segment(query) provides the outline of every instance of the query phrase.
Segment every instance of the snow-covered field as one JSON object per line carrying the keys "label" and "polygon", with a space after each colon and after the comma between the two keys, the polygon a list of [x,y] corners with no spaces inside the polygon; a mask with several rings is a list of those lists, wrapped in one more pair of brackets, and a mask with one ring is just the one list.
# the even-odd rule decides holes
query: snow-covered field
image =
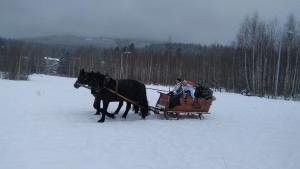
{"label": "snow-covered field", "polygon": [[[204,119],[164,120],[159,119],[153,114],[145,120],[141,119],[131,111],[128,115],[128,120],[123,120],[119,114],[117,119],[109,119],[103,124],[97,123],[98,117],[94,115],[93,98],[88,90],[83,88],[76,89],[72,86],[76,79],[41,75],[32,75],[29,81],[16,81],[0,80],[0,169],[89,169],[93,168],[110,169],[151,169],[235,169],[300,169],[300,102],[273,100],[227,93],[214,93],[217,98],[210,110],[211,114]],[[154,105],[159,95],[154,91],[148,90],[149,105]],[[114,111],[117,104],[113,103],[109,108],[110,113]],[[166,87],[159,87],[166,90]]]}

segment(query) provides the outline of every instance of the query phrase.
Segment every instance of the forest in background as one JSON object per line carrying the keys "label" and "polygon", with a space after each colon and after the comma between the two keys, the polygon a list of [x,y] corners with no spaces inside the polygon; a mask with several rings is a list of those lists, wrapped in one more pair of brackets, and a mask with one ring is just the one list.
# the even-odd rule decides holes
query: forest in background
{"label": "forest in background", "polygon": [[200,81],[206,83],[209,87],[216,88],[221,88],[231,92],[239,92],[243,89],[248,89],[253,95],[274,97],[281,96],[287,98],[300,99],[300,70],[299,66],[300,42],[300,22],[292,14],[287,18],[286,22],[282,25],[275,19],[271,21],[263,21],[256,13],[251,16],[246,17],[240,26],[239,30],[236,35],[235,41],[228,45],[213,44],[213,45],[190,44],[176,43],[153,44],[140,48],[135,47],[135,43],[129,43],[126,45],[113,48],[103,48],[95,46],[77,46],[53,45],[0,38],[0,69],[2,78],[15,79],[26,79],[28,74],[39,73],[63,76],[74,77],[78,75],[79,70],[83,68],[88,71],[99,71],[103,73],[107,73],[117,79],[129,78],[138,80],[148,84],[158,84],[167,85],[174,84],[176,78],[192,80],[196,82]]}

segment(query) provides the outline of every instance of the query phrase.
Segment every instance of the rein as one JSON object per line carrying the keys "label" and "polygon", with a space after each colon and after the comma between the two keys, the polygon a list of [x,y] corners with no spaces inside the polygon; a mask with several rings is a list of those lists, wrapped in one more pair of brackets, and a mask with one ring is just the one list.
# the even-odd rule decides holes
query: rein
{"label": "rein", "polygon": [[157,110],[161,111],[164,109],[162,109],[151,106],[146,107],[141,105],[134,101],[120,94],[115,91],[108,88],[104,88],[106,89],[112,93],[115,94],[126,101],[127,101],[133,104],[142,108],[144,108],[148,110],[150,110],[154,112],[159,111]]}
{"label": "rein", "polygon": [[132,100],[124,96],[113,90],[112,90],[109,88],[104,87],[104,89],[108,90],[109,91],[114,94],[115,94],[125,100],[133,104],[140,106],[139,104]]}
{"label": "rein", "polygon": [[[96,92],[99,92],[105,89],[123,99],[124,99],[124,100],[129,102],[142,108],[143,108],[153,111],[162,110],[155,107],[149,106],[148,107],[142,106],[138,103],[120,94],[119,95],[118,88],[118,80],[116,80],[116,85],[115,90],[109,89],[111,88],[104,87],[100,88],[99,85],[99,83],[96,89]],[[79,86],[82,87],[89,89],[91,89],[93,88],[87,85],[80,84],[78,83]]]}
{"label": "rein", "polygon": [[163,90],[152,88],[145,88],[151,90],[166,92],[170,92],[169,91]]}
{"label": "rein", "polygon": [[[96,92],[99,92],[103,90],[104,89],[108,89],[110,88],[104,87],[100,88],[99,83],[98,84],[98,85],[96,89]],[[116,93],[118,93],[118,80],[116,80],[115,94]],[[113,91],[114,90],[112,90],[112,91]],[[110,90],[111,90],[111,89],[110,89]]]}
{"label": "rein", "polygon": [[118,92],[119,86],[118,88],[119,83],[118,85],[119,81],[118,83],[119,80],[115,80],[116,82],[115,90],[113,90],[107,87],[102,87],[101,89],[97,89],[97,92],[99,92],[104,89],[105,89],[121,98],[128,102],[129,102],[142,108],[150,109],[148,108],[150,107],[147,107],[143,106],[136,102],[122,95]]}

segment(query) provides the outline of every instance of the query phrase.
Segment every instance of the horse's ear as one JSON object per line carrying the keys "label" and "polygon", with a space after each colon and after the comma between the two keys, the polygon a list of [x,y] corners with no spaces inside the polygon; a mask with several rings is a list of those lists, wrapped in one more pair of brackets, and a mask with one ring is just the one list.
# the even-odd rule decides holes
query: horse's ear
{"label": "horse's ear", "polygon": [[80,72],[80,74],[84,73],[84,69],[81,69]]}

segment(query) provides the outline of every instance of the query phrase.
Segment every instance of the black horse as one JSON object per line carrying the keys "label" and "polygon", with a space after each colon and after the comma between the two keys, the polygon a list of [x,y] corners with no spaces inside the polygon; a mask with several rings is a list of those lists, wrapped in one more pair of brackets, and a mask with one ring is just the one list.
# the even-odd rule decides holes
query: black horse
{"label": "black horse", "polygon": [[[74,84],[75,89],[76,88],[80,88],[78,87],[87,85],[91,90],[91,93],[95,98],[93,105],[93,106],[96,110],[96,111],[95,115],[99,115],[103,110],[100,106],[101,102],[101,98],[96,92],[96,90],[90,87],[90,83],[92,82],[92,78],[94,73],[92,71],[91,73],[87,72],[86,73],[83,69],[79,71],[81,72],[80,73],[78,78]],[[121,100],[117,100],[115,101],[119,101],[119,105],[116,111],[114,112],[117,114],[122,106],[123,105],[123,101]],[[112,118],[115,118],[113,114],[108,113],[107,115]]]}
{"label": "black horse", "polygon": [[[94,101],[93,106],[96,110],[95,116],[96,115],[100,115],[100,112],[104,111],[102,110],[100,104],[101,106],[101,102],[102,98],[98,96],[98,94],[95,90],[91,90],[91,94],[95,97]],[[119,102],[118,106],[114,113],[114,114],[118,114],[120,110],[123,105],[123,100],[118,99],[116,100],[112,100],[112,102],[117,101],[115,102]]]}
{"label": "black horse", "polygon": [[[115,80],[109,76],[100,74],[99,83],[95,83],[96,86],[96,84],[100,85],[97,88],[104,91],[108,91],[116,96],[120,96],[121,97],[127,101],[127,104],[131,103],[134,105],[134,109],[136,112],[139,108],[141,111],[141,115],[144,120],[147,115],[149,115],[148,108],[149,110],[146,92],[146,88],[144,84],[135,80],[127,79]],[[126,110],[122,116],[126,118],[129,109],[126,109]]]}
{"label": "black horse", "polygon": [[[105,80],[105,75],[98,73],[88,72],[84,72],[84,70],[81,70],[78,78],[74,85],[74,87],[78,88],[82,85],[87,85],[92,88],[91,89],[93,94],[96,98],[95,103],[96,102],[98,102],[96,100],[103,100],[103,105],[102,116],[99,122],[104,122],[105,118],[105,114],[106,115],[113,118],[115,117],[111,114],[107,112],[107,108],[110,101],[120,101],[123,99],[107,90],[104,90],[104,83],[107,84]],[[131,106],[130,102],[127,102],[126,110],[123,115],[124,118],[126,118],[128,112]],[[137,113],[138,109],[138,106],[134,105],[135,112]],[[145,117],[144,113],[144,109],[142,113],[143,118]],[[123,81],[131,81],[129,80],[120,80]],[[122,84],[124,83],[121,83],[121,87],[123,90]],[[148,104],[145,105],[148,107]],[[147,100],[146,98],[146,102],[147,104]],[[119,103],[119,107],[121,107],[120,105]],[[138,89],[133,89],[136,90]],[[146,92],[145,95],[146,97]]]}
{"label": "black horse", "polygon": [[[96,115],[100,115],[100,112],[103,112],[103,108],[102,110],[100,106],[101,104],[101,100],[103,100],[103,97],[107,97],[107,94],[102,92],[102,94],[95,89],[96,88],[91,88],[91,93],[95,98],[93,105],[93,107],[98,111],[94,114]],[[120,110],[123,105],[123,99],[114,95],[115,96],[109,96],[110,102],[119,102],[118,106],[114,113],[114,114],[118,114]],[[126,118],[129,110],[130,110],[131,106],[131,104],[130,102],[126,102],[126,109],[123,115],[121,116],[124,118]],[[134,105],[133,104],[133,109],[135,112],[135,114],[138,114],[139,108],[138,106]],[[92,72],[91,74],[93,74]],[[77,84],[78,86],[78,83]]]}
{"label": "black horse", "polygon": [[[74,85],[75,88],[78,88],[83,85],[87,85],[91,90],[91,93],[95,98],[93,105],[93,107],[97,110],[95,114],[95,115],[99,115],[101,111],[102,113],[103,111],[100,106],[103,95],[102,97],[99,92],[98,94],[97,91],[94,87],[93,89],[90,84],[91,84],[93,80],[92,78],[97,74],[93,72],[86,72],[83,70],[81,70],[79,76]],[[119,103],[118,107],[114,113],[114,114],[118,114],[118,113],[121,108],[123,104],[123,100],[119,98],[115,97],[110,99],[111,102],[115,102],[115,101],[119,102]],[[128,111],[130,108],[131,104],[127,105]],[[138,113],[138,108],[134,108],[136,113]],[[107,115],[113,118],[115,118],[110,114],[108,113]],[[127,117],[122,116],[125,118]]]}

